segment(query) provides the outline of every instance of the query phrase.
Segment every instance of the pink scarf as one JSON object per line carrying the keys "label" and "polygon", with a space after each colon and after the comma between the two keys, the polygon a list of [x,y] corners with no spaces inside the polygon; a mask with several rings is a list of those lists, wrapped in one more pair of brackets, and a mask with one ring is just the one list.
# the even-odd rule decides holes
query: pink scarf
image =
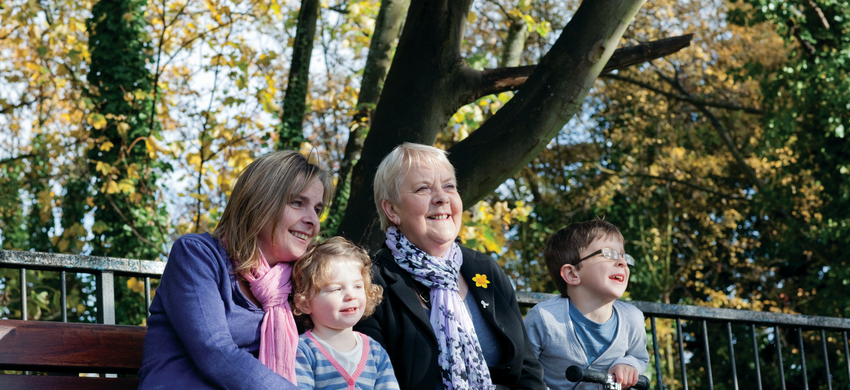
{"label": "pink scarf", "polygon": [[260,250],[260,266],[252,272],[243,272],[243,277],[249,282],[251,291],[256,299],[260,302],[265,313],[261,328],[259,359],[264,365],[296,385],[295,360],[299,337],[294,319],[288,299],[289,295],[292,291],[291,275],[292,271],[292,263],[279,262],[271,268]]}

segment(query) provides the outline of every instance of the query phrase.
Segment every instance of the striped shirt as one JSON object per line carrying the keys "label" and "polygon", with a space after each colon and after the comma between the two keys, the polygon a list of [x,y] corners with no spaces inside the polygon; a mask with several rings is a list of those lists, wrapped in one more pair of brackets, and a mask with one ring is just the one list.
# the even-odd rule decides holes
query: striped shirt
{"label": "striped shirt", "polygon": [[305,390],[319,389],[340,390],[390,390],[399,388],[389,357],[381,345],[365,335],[355,332],[363,341],[363,352],[356,371],[351,375],[335,360],[327,350],[318,343],[309,331],[300,336],[295,366],[298,388]]}

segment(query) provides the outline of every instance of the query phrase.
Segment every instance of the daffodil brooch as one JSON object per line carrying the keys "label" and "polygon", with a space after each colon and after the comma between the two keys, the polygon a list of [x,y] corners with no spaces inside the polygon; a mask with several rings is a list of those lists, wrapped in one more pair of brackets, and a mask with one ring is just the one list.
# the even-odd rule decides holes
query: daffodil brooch
{"label": "daffodil brooch", "polygon": [[476,287],[480,287],[487,288],[490,281],[488,280],[486,275],[478,274],[476,274],[472,279],[475,283]]}

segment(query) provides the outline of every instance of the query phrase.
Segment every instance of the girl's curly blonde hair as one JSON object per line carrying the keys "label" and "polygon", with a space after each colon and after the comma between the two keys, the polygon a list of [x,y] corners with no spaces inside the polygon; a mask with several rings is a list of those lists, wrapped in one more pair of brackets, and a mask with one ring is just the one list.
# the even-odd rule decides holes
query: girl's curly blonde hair
{"label": "girl's curly blonde hair", "polygon": [[[347,240],[341,237],[331,237],[323,242],[312,245],[303,256],[296,261],[292,272],[293,290],[293,297],[292,308],[295,315],[306,317],[300,309],[301,305],[313,298],[318,291],[330,282],[341,262],[352,262],[361,265],[361,269],[367,301],[363,317],[373,314],[376,306],[382,302],[383,287],[372,284],[372,275],[371,260],[366,251]],[[312,323],[308,323],[308,328],[312,327]]]}

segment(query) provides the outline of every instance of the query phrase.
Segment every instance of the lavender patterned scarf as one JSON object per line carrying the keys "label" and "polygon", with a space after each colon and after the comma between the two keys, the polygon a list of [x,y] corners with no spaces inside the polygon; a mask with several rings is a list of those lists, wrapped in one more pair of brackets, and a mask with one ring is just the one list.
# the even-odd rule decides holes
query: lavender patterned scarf
{"label": "lavender patterned scarf", "polygon": [[410,274],[413,279],[430,288],[431,307],[430,322],[437,336],[440,353],[438,360],[441,370],[442,380],[445,390],[494,389],[486,362],[467,308],[458,294],[458,285],[459,271],[463,261],[459,245],[455,242],[444,258],[429,255],[415,246],[395,227],[390,227],[386,233],[387,238],[386,242],[399,266]]}

